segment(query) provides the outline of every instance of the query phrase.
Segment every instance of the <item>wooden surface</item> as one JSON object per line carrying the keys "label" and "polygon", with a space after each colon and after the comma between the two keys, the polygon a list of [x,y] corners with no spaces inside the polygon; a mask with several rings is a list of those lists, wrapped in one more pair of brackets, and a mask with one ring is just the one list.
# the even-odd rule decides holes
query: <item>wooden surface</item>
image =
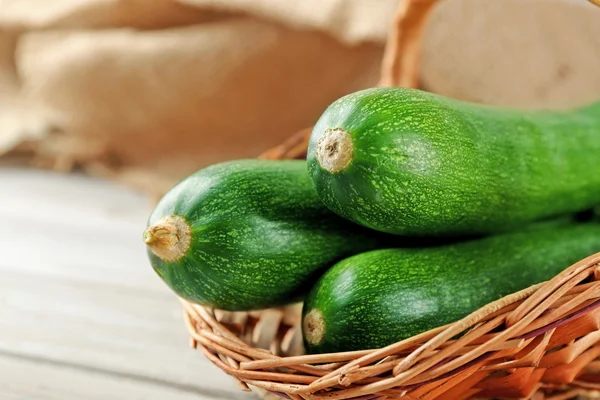
{"label": "wooden surface", "polygon": [[38,171],[3,168],[0,172],[0,364],[0,399],[55,399],[59,400],[116,399],[136,400],[251,399],[256,397],[240,391],[232,379],[207,361],[199,352],[190,349],[179,303],[174,296],[149,267],[141,237],[145,221],[153,205],[145,197],[119,185],[83,177]]}

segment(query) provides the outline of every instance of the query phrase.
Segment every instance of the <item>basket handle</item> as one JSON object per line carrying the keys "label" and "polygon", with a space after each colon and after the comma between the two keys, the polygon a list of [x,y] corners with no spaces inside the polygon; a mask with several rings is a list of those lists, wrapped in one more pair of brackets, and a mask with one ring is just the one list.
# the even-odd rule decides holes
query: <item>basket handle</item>
{"label": "basket handle", "polygon": [[[425,24],[430,14],[438,0],[400,0],[398,4],[393,22],[387,38],[382,62],[380,79],[377,86],[393,86],[417,88],[419,84],[421,45]],[[297,132],[282,144],[261,154],[258,158],[270,159],[293,158],[305,158],[312,126]]]}

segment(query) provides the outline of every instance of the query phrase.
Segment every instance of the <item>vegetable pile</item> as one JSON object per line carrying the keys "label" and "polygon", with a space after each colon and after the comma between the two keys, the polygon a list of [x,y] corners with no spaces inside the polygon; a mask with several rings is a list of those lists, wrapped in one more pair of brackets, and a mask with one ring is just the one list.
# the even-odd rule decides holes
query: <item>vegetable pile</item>
{"label": "vegetable pile", "polygon": [[239,160],[213,165],[186,178],[163,197],[149,218],[144,237],[152,267],[177,295],[195,303],[226,310],[251,310],[304,301],[302,325],[307,352],[316,353],[379,348],[454,321],[499,298],[549,279],[584,257],[600,251],[600,224],[596,216],[600,207],[600,102],[568,111],[522,111],[483,106],[449,99],[415,89],[372,88],[344,96],[328,107],[313,129],[306,161]]}

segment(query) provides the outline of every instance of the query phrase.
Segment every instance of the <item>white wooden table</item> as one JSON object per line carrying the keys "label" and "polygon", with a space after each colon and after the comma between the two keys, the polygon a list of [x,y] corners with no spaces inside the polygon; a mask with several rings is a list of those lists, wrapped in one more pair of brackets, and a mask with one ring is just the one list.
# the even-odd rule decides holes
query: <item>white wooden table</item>
{"label": "white wooden table", "polygon": [[144,196],[117,184],[74,175],[63,175],[40,171],[2,168],[0,172],[0,399],[115,400],[153,400],[250,399],[256,397],[240,391],[232,379],[205,360],[201,353],[190,349],[179,302],[148,265],[141,237],[152,204]]}

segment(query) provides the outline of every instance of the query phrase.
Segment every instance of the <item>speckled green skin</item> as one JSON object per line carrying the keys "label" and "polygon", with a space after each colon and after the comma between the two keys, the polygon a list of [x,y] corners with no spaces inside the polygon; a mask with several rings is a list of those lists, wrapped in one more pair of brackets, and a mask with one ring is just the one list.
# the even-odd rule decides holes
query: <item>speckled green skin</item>
{"label": "speckled green skin", "polygon": [[425,249],[398,249],[376,250],[353,256],[338,263],[326,272],[307,296],[304,307],[305,314],[314,308],[320,310],[325,319],[325,334],[323,342],[316,346],[306,345],[309,352],[316,353],[378,348],[460,319],[483,306],[504,296],[551,278],[564,269],[583,258],[600,251],[600,223],[587,223],[526,232],[512,233],[441,247]]}
{"label": "speckled green skin", "polygon": [[[309,172],[320,197],[331,210],[353,221],[374,229],[397,234],[417,235],[472,234],[505,232],[520,227],[523,223],[540,218],[585,209],[600,202],[600,104],[568,112],[506,110],[461,102],[414,89],[392,88],[376,88],[356,92],[334,102],[324,113],[315,126],[310,141],[307,160]],[[345,170],[332,174],[322,169],[316,159],[316,145],[326,129],[342,128],[351,134],[354,147],[353,159]]]}
{"label": "speckled green skin", "polygon": [[186,255],[177,262],[166,263],[148,250],[148,255],[155,272],[180,296],[188,300],[226,310],[242,310],[268,307],[295,301],[307,291],[323,270],[344,257],[379,247],[379,240],[396,238],[363,228],[342,219],[330,211],[320,202],[306,172],[306,163],[302,161],[243,160],[214,165],[189,176],[165,195],[149,218],[149,226],[165,215],[175,214],[185,218],[192,228],[192,245]]}

